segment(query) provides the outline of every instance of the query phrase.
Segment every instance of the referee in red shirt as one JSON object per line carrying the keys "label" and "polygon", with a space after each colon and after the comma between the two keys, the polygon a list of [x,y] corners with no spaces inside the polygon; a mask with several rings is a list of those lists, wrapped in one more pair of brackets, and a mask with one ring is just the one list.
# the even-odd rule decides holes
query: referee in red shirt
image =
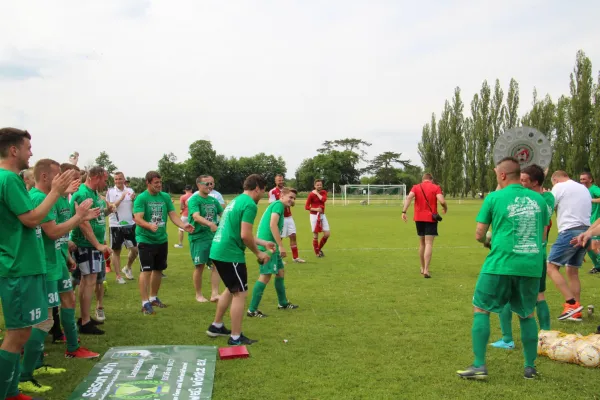
{"label": "referee in red shirt", "polygon": [[414,214],[414,220],[416,224],[417,234],[420,240],[419,252],[421,267],[421,274],[426,278],[431,278],[429,271],[429,266],[431,261],[434,238],[438,235],[437,227],[438,223],[433,216],[438,214],[437,207],[438,200],[442,207],[444,215],[447,211],[447,204],[445,200],[440,187],[433,182],[433,178],[431,174],[427,173],[423,175],[421,183],[413,186],[405,202],[402,214],[402,219],[407,223],[407,217],[406,213],[411,204],[413,199],[415,199]]}

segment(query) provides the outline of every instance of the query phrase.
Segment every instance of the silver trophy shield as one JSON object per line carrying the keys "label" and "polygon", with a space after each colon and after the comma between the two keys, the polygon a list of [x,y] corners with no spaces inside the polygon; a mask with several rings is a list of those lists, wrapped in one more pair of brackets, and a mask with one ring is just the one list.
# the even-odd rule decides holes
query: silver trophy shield
{"label": "silver trophy shield", "polygon": [[544,169],[549,168],[552,158],[552,149],[549,141],[545,135],[535,128],[524,126],[507,129],[497,140],[494,146],[493,154],[495,163],[506,157],[513,157],[518,160],[522,168],[530,165],[535,164]]}

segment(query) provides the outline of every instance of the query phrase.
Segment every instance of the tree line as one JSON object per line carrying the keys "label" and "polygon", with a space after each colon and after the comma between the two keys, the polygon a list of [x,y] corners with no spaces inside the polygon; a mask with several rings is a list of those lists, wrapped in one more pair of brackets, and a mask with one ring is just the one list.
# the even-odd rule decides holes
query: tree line
{"label": "tree line", "polygon": [[457,87],[451,100],[446,102],[439,118],[433,113],[429,122],[424,125],[418,149],[424,169],[432,173],[445,192],[455,196],[474,196],[480,192],[484,193],[492,191],[496,186],[493,156],[493,147],[496,140],[505,130],[518,126],[530,126],[544,133],[552,145],[553,155],[549,171],[564,170],[572,177],[583,171],[589,171],[600,180],[600,73],[598,77],[598,83],[594,84],[591,60],[581,50],[576,53],[576,62],[570,77],[570,96],[561,96],[555,103],[548,94],[541,100],[534,87],[532,108],[519,118],[518,114],[519,100],[519,85],[515,79],[511,79],[506,96],[497,78],[493,90],[485,80],[479,92],[474,94],[470,104],[470,113],[465,114],[465,105],[461,98],[461,89]]}

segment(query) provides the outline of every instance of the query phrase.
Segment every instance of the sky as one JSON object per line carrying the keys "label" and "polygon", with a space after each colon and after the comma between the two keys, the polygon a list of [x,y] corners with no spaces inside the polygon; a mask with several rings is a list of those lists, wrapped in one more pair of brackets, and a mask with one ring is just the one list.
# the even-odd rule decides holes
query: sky
{"label": "sky", "polygon": [[371,142],[369,157],[392,150],[420,165],[417,147],[423,127],[460,86],[467,114],[470,101],[486,79],[492,87],[497,77],[506,93],[511,76],[520,84],[520,115],[530,108],[534,86],[540,97],[548,93],[555,99],[569,92],[569,75],[574,68],[576,50],[583,49],[599,71],[600,1],[569,2],[550,0],[461,1],[341,0],[213,0],[56,0],[0,1],[0,125],[27,129],[32,135],[33,159],[52,158],[64,163],[72,151],[80,152],[80,165],[90,165],[101,151],[107,151],[115,165],[128,176],[141,176],[155,167],[163,153],[173,152],[181,162],[188,157],[187,149],[194,140],[210,140],[217,153],[237,157],[263,152],[284,157],[291,177],[303,159],[314,156],[322,141],[354,137]]}

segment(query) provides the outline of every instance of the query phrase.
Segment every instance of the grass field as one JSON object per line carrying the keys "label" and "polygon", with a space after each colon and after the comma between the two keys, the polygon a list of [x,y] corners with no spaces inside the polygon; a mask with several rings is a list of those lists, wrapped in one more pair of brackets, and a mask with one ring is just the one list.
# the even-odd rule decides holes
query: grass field
{"label": "grass field", "polygon": [[[301,256],[309,261],[303,265],[288,263],[286,282],[289,300],[301,306],[295,311],[278,311],[273,283],[267,288],[260,308],[269,318],[244,320],[244,333],[260,342],[249,347],[251,358],[217,362],[213,399],[513,399],[591,399],[600,397],[600,370],[562,364],[543,358],[536,361],[541,378],[531,382],[523,379],[523,363],[517,319],[513,322],[517,350],[509,351],[488,348],[489,379],[485,382],[463,381],[456,377],[455,370],[470,365],[471,357],[472,291],[487,251],[474,241],[475,216],[481,203],[477,201],[450,201],[448,214],[440,225],[440,237],[436,240],[431,270],[432,280],[420,276],[414,224],[401,222],[399,206],[337,206],[327,208],[333,235],[324,250],[327,257],[318,260],[312,253],[307,213],[298,206],[295,210]],[[106,298],[106,335],[98,337],[82,336],[82,344],[101,353],[113,346],[138,345],[226,345],[226,338],[209,339],[204,332],[213,319],[215,305],[196,303],[191,279],[192,267],[187,244],[184,249],[173,249],[177,230],[170,224],[169,268],[159,297],[171,307],[158,311],[155,316],[143,316],[136,283],[116,285],[113,274],[108,275],[110,285]],[[40,378],[40,382],[54,386],[45,399],[64,400],[87,374],[95,362],[88,360],[64,360],[64,345],[54,345],[47,343],[48,363],[69,369],[60,377]],[[563,304],[556,289],[549,282],[547,295],[552,314],[553,328],[568,332],[592,333],[600,322],[600,317],[584,318],[583,323],[565,323],[555,320]],[[589,260],[582,272],[583,304],[600,304],[600,277],[588,275]],[[259,273],[253,256],[248,256],[250,287]],[[500,338],[498,318],[493,316],[491,341]],[[209,295],[208,276],[205,272],[205,294]]]}

